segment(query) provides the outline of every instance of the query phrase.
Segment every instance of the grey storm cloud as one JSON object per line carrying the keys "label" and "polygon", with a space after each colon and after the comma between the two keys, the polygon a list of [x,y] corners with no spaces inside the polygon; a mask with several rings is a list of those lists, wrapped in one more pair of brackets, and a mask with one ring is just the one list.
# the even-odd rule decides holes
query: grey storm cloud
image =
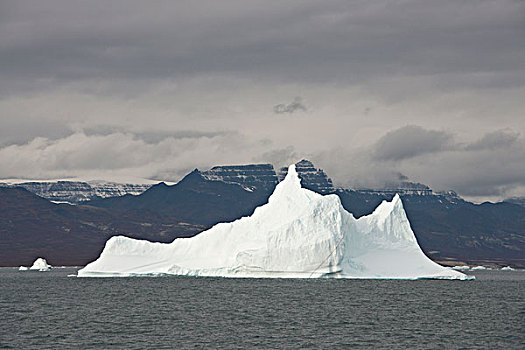
{"label": "grey storm cloud", "polygon": [[452,135],[443,131],[427,130],[419,126],[409,125],[389,132],[380,138],[375,145],[374,153],[374,157],[379,160],[386,160],[399,161],[405,159],[412,158],[417,156],[441,151],[447,148],[452,140]]}
{"label": "grey storm cloud", "polygon": [[[523,193],[525,180],[525,140],[508,129],[485,133],[479,140],[466,145],[458,142],[454,136],[437,130],[428,130],[418,126],[407,126],[387,133],[371,146],[349,152],[340,149],[314,154],[313,159],[331,174],[339,185],[360,188],[379,188],[390,182],[403,181],[414,181],[426,184],[437,190],[455,190],[470,199],[479,202],[489,199],[495,200]],[[435,145],[415,153],[409,146],[430,144]],[[383,158],[378,158],[378,145],[386,148],[381,148]],[[386,153],[387,147],[391,147],[393,151]]]}
{"label": "grey storm cloud", "polygon": [[485,134],[481,139],[466,146],[466,150],[481,150],[488,149],[507,148],[511,146],[517,142],[520,135],[519,133],[509,129],[498,130]]}
{"label": "grey storm cloud", "polygon": [[296,162],[299,156],[294,150],[293,146],[289,146],[281,149],[274,149],[264,152],[260,155],[254,158],[254,161],[259,162],[269,162],[274,165],[276,172],[280,168]]}
{"label": "grey storm cloud", "polygon": [[164,140],[169,138],[178,139],[191,139],[208,138],[208,139],[220,136],[224,136],[231,135],[235,133],[235,131],[219,131],[209,132],[194,130],[176,130],[178,131],[166,132],[157,131],[153,132],[139,132],[134,134],[137,138],[142,140],[148,143],[158,143]]}
{"label": "grey storm cloud", "polygon": [[59,139],[67,136],[73,134],[74,131],[66,124],[57,121],[43,120],[34,117],[16,118],[7,116],[0,120],[0,147],[11,145],[20,145],[25,144],[33,140],[37,137],[43,136],[49,139]]}
{"label": "grey storm cloud", "polygon": [[505,73],[505,83],[522,81],[523,36],[524,26],[522,18],[525,8],[524,2],[508,1],[499,2],[415,1],[394,2],[290,1],[284,6],[269,6],[266,1],[241,2],[233,1],[161,2],[155,6],[137,1],[115,1],[109,7],[105,1],[76,2],[60,1],[28,3],[16,1],[3,2],[0,20],[0,70],[2,93],[10,93],[15,89],[24,89],[87,79],[105,78],[142,80],[215,73],[240,74],[282,81],[364,81],[379,77],[402,74],[417,75],[447,74],[454,84],[481,84],[485,87],[498,83],[498,74],[476,74],[486,72]]}
{"label": "grey storm cloud", "polygon": [[227,130],[223,131],[213,131],[189,130],[161,130],[139,131],[127,128],[117,126],[99,125],[94,125],[82,129],[82,133],[88,136],[106,136],[119,133],[122,134],[130,134],[134,139],[143,141],[149,144],[157,144],[162,141],[170,138],[173,139],[188,139],[211,138],[219,136],[231,135],[236,132]]}
{"label": "grey storm cloud", "polygon": [[293,101],[291,103],[287,104],[280,104],[273,106],[273,110],[275,114],[289,114],[293,113],[297,111],[307,111],[307,107],[303,104],[303,101],[301,97],[295,97]]}
{"label": "grey storm cloud", "polygon": [[520,138],[512,143],[504,146],[457,150],[442,152],[429,159],[420,159],[416,162],[412,162],[403,166],[404,171],[418,178],[432,183],[440,189],[454,189],[459,191],[462,195],[476,197],[480,200],[484,200],[486,196],[509,197],[516,191],[522,191],[525,183],[525,140]]}

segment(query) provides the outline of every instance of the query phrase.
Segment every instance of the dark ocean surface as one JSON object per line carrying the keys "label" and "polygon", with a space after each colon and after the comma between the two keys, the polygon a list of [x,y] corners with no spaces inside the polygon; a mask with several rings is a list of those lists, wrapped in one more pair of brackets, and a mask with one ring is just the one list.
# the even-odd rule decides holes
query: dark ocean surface
{"label": "dark ocean surface", "polygon": [[91,279],[69,277],[76,269],[56,269],[49,272],[19,271],[12,268],[0,268],[0,348],[27,349],[195,349],[210,348],[239,349],[337,349],[341,348],[368,349],[525,349],[525,271],[475,271],[476,281],[461,281],[337,280],[247,279],[200,278],[180,277]]}

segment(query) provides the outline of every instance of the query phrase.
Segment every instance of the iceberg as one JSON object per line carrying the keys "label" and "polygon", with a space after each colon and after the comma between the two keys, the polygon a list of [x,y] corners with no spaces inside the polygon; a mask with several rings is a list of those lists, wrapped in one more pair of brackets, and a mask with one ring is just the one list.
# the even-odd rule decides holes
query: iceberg
{"label": "iceberg", "polygon": [[29,269],[29,270],[48,271],[52,268],[52,266],[48,264],[46,260],[43,258],[37,258]]}
{"label": "iceberg", "polygon": [[442,266],[429,259],[422,251],[411,228],[399,196],[395,196],[391,202],[383,201],[372,214],[357,219],[343,208],[337,194],[322,195],[302,187],[294,165],[291,165],[285,179],[277,185],[267,203],[255,209],[252,215],[227,223],[220,223],[194,237],[176,239],[170,243],[159,243],[119,236],[110,237],[99,258],[78,271],[78,277],[156,276],[167,275],[267,278],[357,278],[400,279],[472,279],[473,277]]}
{"label": "iceberg", "polygon": [[20,266],[18,270],[21,271],[25,271],[29,270],[29,268],[24,266]]}
{"label": "iceberg", "polygon": [[469,266],[465,265],[457,265],[451,268],[458,271],[467,271],[471,268]]}
{"label": "iceberg", "polygon": [[513,268],[509,266],[504,266],[506,267],[502,267],[501,270],[504,271],[514,271],[514,268]]}
{"label": "iceberg", "polygon": [[484,266],[476,266],[471,268],[472,271],[486,270],[488,269]]}

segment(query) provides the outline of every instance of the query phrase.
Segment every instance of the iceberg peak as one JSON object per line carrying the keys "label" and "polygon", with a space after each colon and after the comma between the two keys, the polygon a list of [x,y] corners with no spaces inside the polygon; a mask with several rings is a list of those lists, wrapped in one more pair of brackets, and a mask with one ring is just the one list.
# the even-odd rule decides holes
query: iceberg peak
{"label": "iceberg peak", "polygon": [[288,169],[288,171],[287,175],[283,181],[293,182],[294,184],[298,185],[299,189],[301,186],[301,180],[296,170],[296,166],[295,164],[291,164]]}
{"label": "iceberg peak", "polygon": [[279,183],[278,183],[273,193],[270,198],[274,197],[278,197],[282,195],[289,195],[298,194],[301,189],[301,180],[298,175],[296,171],[295,164],[289,165],[287,176]]}
{"label": "iceberg peak", "polygon": [[78,276],[96,276],[175,275],[242,277],[282,277],[299,278],[320,277],[343,278],[391,278],[414,279],[420,278],[465,279],[471,278],[457,271],[442,267],[425,256],[418,244],[405,213],[401,198],[397,194],[391,202],[383,201],[372,214],[357,219],[343,208],[337,194],[322,195],[301,187],[301,181],[292,163],[284,180],[278,184],[266,204],[257,208],[252,215],[227,223],[220,223],[192,238],[179,238],[168,244],[156,243],[128,238],[123,236],[110,238],[99,258],[78,272]]}

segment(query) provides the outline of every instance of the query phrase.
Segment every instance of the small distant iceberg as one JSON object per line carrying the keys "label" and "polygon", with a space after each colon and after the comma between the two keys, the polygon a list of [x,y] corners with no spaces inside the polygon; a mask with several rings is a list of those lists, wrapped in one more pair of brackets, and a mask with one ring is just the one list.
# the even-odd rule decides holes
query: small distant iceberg
{"label": "small distant iceberg", "polygon": [[37,258],[29,269],[29,270],[48,271],[52,268],[52,266],[48,264],[46,260],[43,258]]}
{"label": "small distant iceberg", "polygon": [[509,266],[504,266],[506,267],[502,267],[501,270],[502,271],[514,271],[515,269]]}
{"label": "small distant iceberg", "polygon": [[487,270],[487,267],[483,266],[474,266],[476,267],[472,267],[471,270],[474,271]]}
{"label": "small distant iceberg", "polygon": [[78,271],[78,277],[156,276],[171,275],[264,278],[321,278],[382,279],[450,279],[467,280],[475,277],[441,266],[428,258],[421,249],[411,228],[400,197],[396,195],[391,202],[383,201],[372,214],[357,219],[344,209],[337,194],[322,195],[302,187],[295,166],[291,164],[285,179],[277,185],[267,204],[257,207],[252,215],[229,223],[220,223],[192,238],[179,238],[168,244],[157,243],[120,236],[113,237],[108,240],[99,258]]}
{"label": "small distant iceberg", "polygon": [[48,264],[46,260],[43,258],[37,258],[34,262],[32,266],[28,268],[29,267],[21,266],[19,267],[19,271],[24,271],[31,270],[42,271],[42,272],[51,270],[52,266]]}
{"label": "small distant iceberg", "polygon": [[467,271],[471,268],[469,266],[465,265],[458,265],[451,268],[457,271]]}

